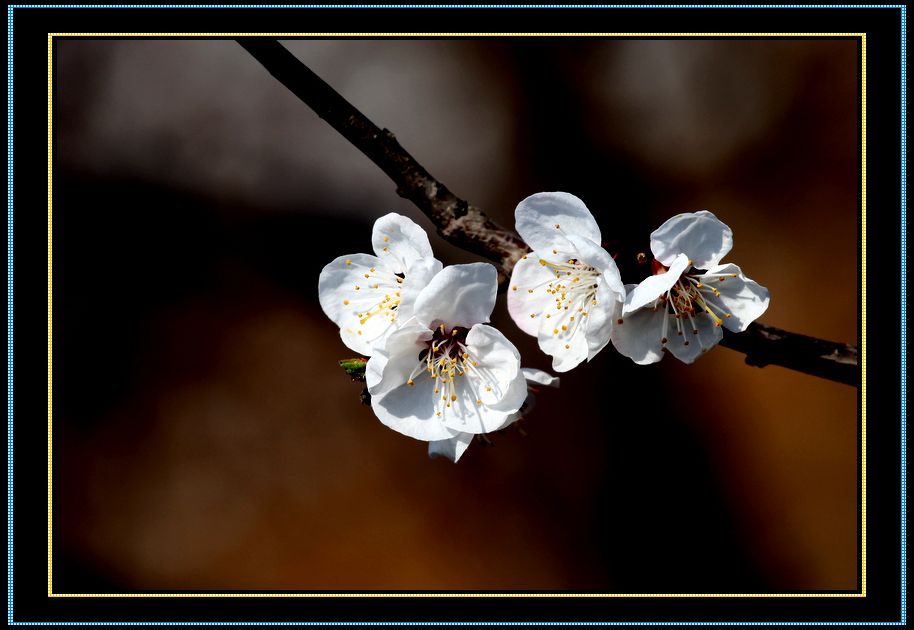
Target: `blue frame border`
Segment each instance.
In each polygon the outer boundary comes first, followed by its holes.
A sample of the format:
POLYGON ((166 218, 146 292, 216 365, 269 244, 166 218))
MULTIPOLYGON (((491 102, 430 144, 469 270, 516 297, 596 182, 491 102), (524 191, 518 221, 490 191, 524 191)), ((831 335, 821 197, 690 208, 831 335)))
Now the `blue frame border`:
POLYGON ((895 4, 805 4, 783 5, 757 4, 690 4, 676 5, 634 4, 600 5, 472 4, 303 4, 299 5, 261 4, 214 5, 204 4, 144 5, 102 4, 23 4, 7 6, 8 63, 8 284, 8 625, 51 625, 47 622, 18 622, 13 619, 13 366, 14 339, 13 302, 14 287, 13 264, 14 230, 13 205, 13 28, 14 10, 34 8, 51 9, 115 8, 142 9, 156 8, 183 9, 218 8, 270 9, 274 8, 311 9, 325 8, 346 9, 410 9, 414 8, 435 9, 471 8, 484 9, 556 9, 679 8, 756 9, 761 8, 836 9, 881 8, 901 10, 901 72, 900 76, 901 98, 901 191, 901 236, 900 243, 901 265, 901 324, 900 329, 901 375, 901 619, 897 622, 576 622, 365 622, 87 622, 56 622, 52 625, 74 626, 89 625, 108 626, 113 625, 232 626, 249 625, 302 626, 325 625, 350 626, 423 626, 440 625, 463 626, 497 625, 506 626, 590 626, 605 625, 628 626, 659 625, 759 626, 764 625, 804 626, 823 625, 906 625, 906 387, 906 233, 906 6, 895 4))

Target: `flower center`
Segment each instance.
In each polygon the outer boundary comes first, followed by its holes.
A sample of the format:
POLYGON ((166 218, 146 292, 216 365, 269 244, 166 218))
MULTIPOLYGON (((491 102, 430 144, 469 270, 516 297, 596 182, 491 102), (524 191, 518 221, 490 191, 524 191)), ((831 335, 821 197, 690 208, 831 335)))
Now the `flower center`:
POLYGON ((435 409, 437 417, 458 402, 460 387, 468 387, 477 406, 483 406, 483 402, 480 387, 486 392, 492 392, 497 383, 486 371, 479 369, 479 363, 466 344, 468 329, 463 327, 450 327, 442 323, 435 331, 427 347, 418 354, 418 363, 405 383, 412 388, 416 385, 415 379, 421 378, 423 373, 434 381, 435 409))
MULTIPOLYGON (((708 285, 705 281, 708 277, 706 273, 691 268, 682 274, 675 284, 667 292, 660 296, 653 309, 664 308, 675 322, 678 336, 685 336, 690 328, 692 335, 699 335, 699 329, 695 319, 703 316, 708 317, 719 327, 723 325, 724 319, 731 318, 732 314, 726 311, 712 299, 722 296, 717 288, 708 285)), ((668 342, 667 336, 669 317, 664 319, 661 345, 668 342)), ((722 282, 737 275, 735 273, 714 277, 715 282, 722 282)), ((688 346, 690 342, 686 339, 682 344, 688 346)))
POLYGON ((587 316, 584 308, 588 304, 597 305, 596 292, 599 285, 600 273, 597 269, 575 258, 570 258, 564 263, 554 263, 540 258, 540 265, 547 267, 555 274, 555 280, 545 283, 545 291, 554 296, 557 310, 569 310, 575 305, 583 316, 587 316))

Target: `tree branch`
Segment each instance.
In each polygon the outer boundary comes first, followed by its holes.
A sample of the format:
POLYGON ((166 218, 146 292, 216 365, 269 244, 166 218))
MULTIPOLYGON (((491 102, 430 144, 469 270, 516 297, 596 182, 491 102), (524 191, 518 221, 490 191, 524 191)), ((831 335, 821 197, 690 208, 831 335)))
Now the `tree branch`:
POLYGON ((858 351, 856 346, 824 340, 786 331, 772 326, 754 322, 743 333, 734 333, 726 332, 720 344, 733 350, 747 354, 745 361, 748 365, 762 367, 769 365, 776 365, 852 386, 857 386, 858 351))
MULTIPOLYGON (((509 277, 516 261, 530 250, 518 234, 491 221, 482 210, 457 196, 425 170, 399 143, 390 131, 378 127, 293 55, 276 40, 257 37, 236 40, 279 81, 384 171, 397 186, 397 194, 413 203, 430 218, 443 238, 457 246, 493 261, 504 279, 509 277)), ((746 363, 755 366, 777 365, 853 386, 857 385, 857 350, 855 346, 813 338, 753 322, 743 334, 726 333, 720 345, 746 354, 746 363)))

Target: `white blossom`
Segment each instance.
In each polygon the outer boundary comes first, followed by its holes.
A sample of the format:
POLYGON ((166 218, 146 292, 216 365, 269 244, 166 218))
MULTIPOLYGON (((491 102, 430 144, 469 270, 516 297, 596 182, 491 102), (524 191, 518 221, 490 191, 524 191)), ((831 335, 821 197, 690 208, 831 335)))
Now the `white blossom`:
POLYGON ((319 301, 324 312, 339 328, 342 342, 352 350, 369 357, 378 345, 382 345, 388 335, 410 319, 418 292, 442 269, 442 264, 434 258, 428 237, 424 230, 406 217, 395 213, 390 213, 376 220, 372 234, 372 245, 376 255, 354 254, 339 257, 324 267, 319 277, 319 301))
POLYGON ((768 309, 769 290, 744 276, 739 267, 731 263, 721 264, 721 260, 732 248, 732 231, 711 212, 703 210, 695 213, 685 213, 674 216, 651 234, 652 268, 653 274, 637 285, 626 285, 627 293, 621 319, 613 330, 612 341, 618 351, 639 364, 653 363, 662 359, 664 352, 668 351, 685 363, 691 363, 722 340, 723 328, 739 333, 768 309))
POLYGON ((538 339, 539 347, 553 358, 552 368, 559 372, 565 372, 592 358, 609 343, 615 321, 620 317, 625 290, 615 261, 600 245, 602 239, 599 227, 584 203, 573 195, 563 192, 536 193, 521 202, 515 212, 517 232, 534 251, 520 259, 514 268, 508 293, 508 310, 520 329, 538 339))
POLYGON ((474 434, 493 432, 503 427, 525 402, 527 389, 518 351, 498 330, 486 324, 495 305, 497 285, 495 267, 485 263, 449 266, 435 276, 417 295, 413 309, 414 319, 389 335, 383 347, 378 348, 366 365, 366 380, 374 414, 387 426, 410 437, 428 442, 454 440, 455 460, 463 452, 474 434))

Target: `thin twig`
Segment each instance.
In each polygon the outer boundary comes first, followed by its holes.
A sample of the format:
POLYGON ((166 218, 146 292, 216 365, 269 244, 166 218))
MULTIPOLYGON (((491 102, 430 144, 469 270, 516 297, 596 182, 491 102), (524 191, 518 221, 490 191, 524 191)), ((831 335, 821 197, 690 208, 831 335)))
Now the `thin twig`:
MULTIPOLYGON (((264 38, 245 38, 237 41, 276 78, 385 172, 397 186, 397 194, 411 201, 431 219, 441 236, 457 246, 492 260, 499 268, 503 279, 509 277, 516 261, 530 250, 518 234, 491 221, 481 209, 456 196, 443 184, 434 178, 401 146, 392 133, 377 126, 275 40, 264 38)), ((744 333, 725 335, 721 345, 746 354, 746 363, 755 366, 777 365, 852 386, 857 384, 857 350, 855 346, 813 338, 753 322, 744 333)))
POLYGON ((491 260, 496 263, 504 277, 509 277, 515 262, 529 250, 519 235, 492 222, 481 209, 456 196, 443 184, 430 175, 399 143, 390 131, 378 127, 274 39, 250 38, 237 41, 275 77, 384 171, 397 185, 397 194, 412 202, 432 220, 441 236, 455 245, 491 260))

